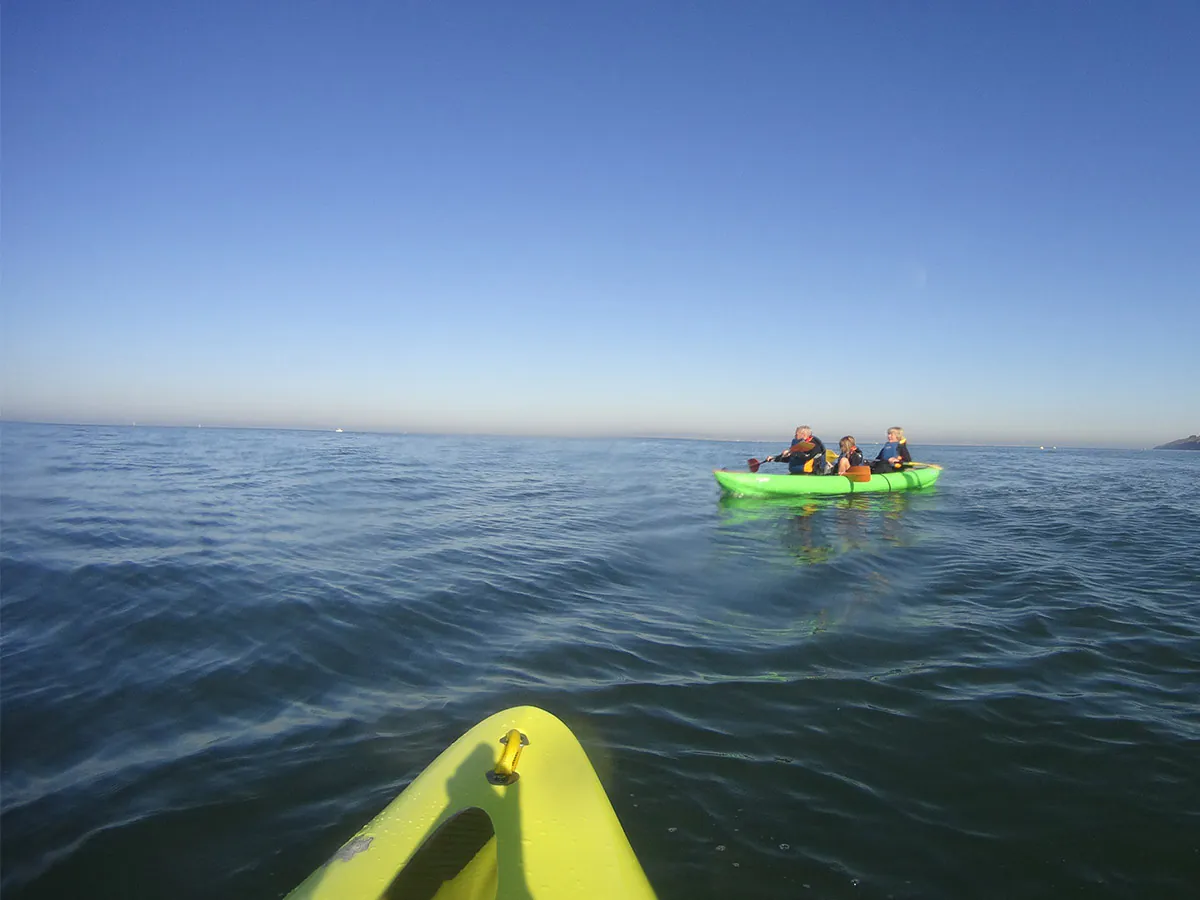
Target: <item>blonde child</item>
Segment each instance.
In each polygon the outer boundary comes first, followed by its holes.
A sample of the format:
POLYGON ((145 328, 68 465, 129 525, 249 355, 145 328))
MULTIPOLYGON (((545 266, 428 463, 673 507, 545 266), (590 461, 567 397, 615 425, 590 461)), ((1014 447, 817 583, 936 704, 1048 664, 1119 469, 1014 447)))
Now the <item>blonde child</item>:
POLYGON ((899 471, 904 464, 911 463, 911 455, 902 428, 897 426, 887 429, 887 440, 871 465, 873 473, 882 473, 899 471))

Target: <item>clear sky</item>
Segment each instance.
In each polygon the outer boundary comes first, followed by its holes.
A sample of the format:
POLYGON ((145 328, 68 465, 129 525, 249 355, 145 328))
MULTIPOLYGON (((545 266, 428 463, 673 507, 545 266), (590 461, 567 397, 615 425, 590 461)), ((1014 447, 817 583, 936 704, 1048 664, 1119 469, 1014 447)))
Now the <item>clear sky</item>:
POLYGON ((2 21, 2 309, 0 352, 3 417, 37 421, 223 424, 380 430, 784 438, 803 421, 829 442, 848 432, 867 440, 900 423, 914 441, 1146 446, 1200 431, 1200 5, 1192 0, 858 2, 690 0, 514 3, 392 0, 5 0, 2 21))

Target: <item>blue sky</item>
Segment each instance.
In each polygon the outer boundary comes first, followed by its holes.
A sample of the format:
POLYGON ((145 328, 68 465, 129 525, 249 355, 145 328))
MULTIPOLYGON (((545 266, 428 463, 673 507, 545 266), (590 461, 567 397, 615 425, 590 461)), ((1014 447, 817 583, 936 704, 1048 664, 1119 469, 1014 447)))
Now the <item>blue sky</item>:
POLYGON ((1200 6, 1193 2, 580 2, 10 0, 2 9, 2 415, 9 419, 543 434, 671 434, 755 439, 785 436, 802 421, 830 441, 847 432, 870 438, 897 422, 917 441, 1147 446, 1200 429, 1200 6))

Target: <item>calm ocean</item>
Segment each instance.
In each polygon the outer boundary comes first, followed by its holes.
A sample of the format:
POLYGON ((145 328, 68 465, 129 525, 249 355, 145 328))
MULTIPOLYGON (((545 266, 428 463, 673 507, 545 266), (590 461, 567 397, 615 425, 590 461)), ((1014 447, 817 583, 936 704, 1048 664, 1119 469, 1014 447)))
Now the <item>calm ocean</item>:
POLYGON ((774 444, 657 440, 557 440, 202 429, 4 425, 0 431, 0 863, 4 898, 277 898, 295 886, 463 731, 494 711, 523 702, 545 707, 569 724, 585 746, 660 898, 1195 898, 1200 885, 1200 453, 932 447, 914 435, 915 457, 946 467, 938 486, 922 493, 785 502, 722 498, 710 472, 780 449, 774 444))

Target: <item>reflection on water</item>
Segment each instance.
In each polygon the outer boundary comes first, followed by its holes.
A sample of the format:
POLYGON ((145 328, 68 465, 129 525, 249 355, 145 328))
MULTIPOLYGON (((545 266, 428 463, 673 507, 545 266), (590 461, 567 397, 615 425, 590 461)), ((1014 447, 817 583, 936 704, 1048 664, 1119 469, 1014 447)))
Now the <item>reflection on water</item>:
POLYGON ((754 569, 763 591, 748 597, 733 594, 707 624, 763 647, 793 645, 839 629, 851 620, 874 619, 890 608, 885 600, 897 591, 892 578, 898 562, 880 560, 880 556, 917 545, 929 522, 925 514, 937 500, 933 488, 920 492, 809 497, 754 498, 722 495, 717 504, 717 533, 722 554, 754 569))
POLYGON ((884 545, 905 546, 913 543, 913 537, 905 527, 906 514, 918 504, 925 507, 931 501, 938 488, 932 487, 921 491, 817 497, 781 497, 759 498, 722 494, 717 502, 721 530, 762 541, 771 531, 794 560, 804 566, 823 563, 854 550, 867 550, 884 545))

